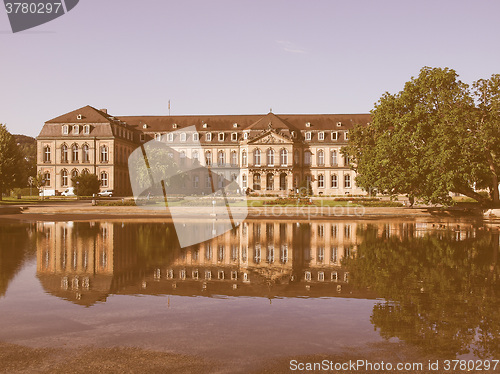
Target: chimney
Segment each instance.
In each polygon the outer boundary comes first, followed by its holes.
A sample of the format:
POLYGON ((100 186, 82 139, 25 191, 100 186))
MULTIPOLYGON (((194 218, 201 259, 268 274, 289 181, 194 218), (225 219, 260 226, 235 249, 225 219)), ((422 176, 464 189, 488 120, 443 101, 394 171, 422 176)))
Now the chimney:
POLYGON ((106 113, 104 114, 108 114, 108 113, 107 109, 103 108, 104 109, 100 109, 100 111, 106 113))

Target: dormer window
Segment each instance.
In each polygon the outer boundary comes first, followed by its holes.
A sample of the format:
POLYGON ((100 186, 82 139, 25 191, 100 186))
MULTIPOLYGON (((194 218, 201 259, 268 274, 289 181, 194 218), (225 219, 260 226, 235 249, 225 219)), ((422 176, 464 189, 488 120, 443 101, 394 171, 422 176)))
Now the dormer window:
POLYGON ((84 117, 80 114, 78 114, 77 117, 78 120, 80 120, 84 117))
POLYGON ((86 135, 88 135, 90 132, 90 126, 88 125, 84 125, 83 129, 83 133, 86 135))
POLYGON ((347 130, 344 134, 345 139, 347 142, 348 138, 348 132, 347 130))
POLYGON ((212 134, 211 133, 207 133, 206 135, 206 139, 207 141, 211 141, 212 139, 212 134))
POLYGON ((337 124, 337 128, 338 127, 342 126, 342 123, 341 122, 337 122, 336 126, 337 124))
POLYGON ((143 129, 147 129, 148 127, 148 125, 147 124, 143 124, 143 129))
POLYGON ((312 139, 312 135, 311 132, 306 132, 305 136, 305 140, 310 140, 312 139))
POLYGON ((332 138, 332 140, 337 140, 338 138, 338 133, 336 132, 332 132, 331 136, 332 138))
POLYGON ((306 122, 305 126, 306 124, 306 127, 311 127, 311 126, 310 122, 306 122))
POLYGON ((233 141, 237 141, 238 135, 237 133, 232 133, 231 136, 231 140, 233 141))
POLYGON ((324 140, 324 132, 319 132, 318 135, 318 140, 324 140))
POLYGON ((181 142, 185 142, 186 140, 186 133, 181 133, 180 136, 180 140, 181 142))
POLYGON ((62 133, 65 135, 69 134, 69 126, 67 125, 63 125, 62 128, 62 133))
POLYGON ((78 125, 74 125, 72 128, 72 132, 74 135, 78 135, 79 133, 79 127, 78 125))
POLYGON ((193 137, 192 135, 193 141, 199 141, 199 134, 197 133, 193 133, 193 137))
POLYGON ((202 126, 203 128, 207 128, 208 127, 207 123, 203 123, 202 126))
POLYGON ((224 141, 224 133, 218 133, 218 140, 220 141, 224 141))
POLYGON ((243 139, 246 140, 248 139, 248 134, 249 136, 248 132, 244 132, 243 135, 243 139))
POLYGON ((174 137, 173 134, 174 133, 169 133, 168 132, 167 137, 168 142, 173 142, 174 137))
POLYGON ((155 140, 157 141, 161 141, 161 134, 160 133, 156 133, 155 136, 155 140))
POLYGON ((237 128, 238 126, 238 124, 237 123, 233 123, 233 128, 237 128))
POLYGON ((177 125, 175 122, 173 125, 172 123, 172 128, 175 129, 177 129, 177 125))

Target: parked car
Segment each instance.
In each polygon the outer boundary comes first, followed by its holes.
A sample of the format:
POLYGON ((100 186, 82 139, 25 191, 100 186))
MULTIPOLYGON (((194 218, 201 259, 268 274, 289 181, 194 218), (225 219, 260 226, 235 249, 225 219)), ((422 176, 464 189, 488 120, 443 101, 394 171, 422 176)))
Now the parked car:
POLYGON ((113 191, 111 190, 105 190, 98 193, 98 195, 102 197, 112 197, 113 195, 113 191))
POLYGON ((71 187, 67 189, 61 193, 61 196, 73 196, 77 195, 75 193, 75 188, 73 187, 71 187))

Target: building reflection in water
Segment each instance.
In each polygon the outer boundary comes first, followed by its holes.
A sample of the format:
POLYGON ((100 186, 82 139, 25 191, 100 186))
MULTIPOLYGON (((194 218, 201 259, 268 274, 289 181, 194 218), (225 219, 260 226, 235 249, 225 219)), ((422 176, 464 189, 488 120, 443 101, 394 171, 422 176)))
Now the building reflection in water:
MULTIPOLYGON (((355 255, 359 243, 358 232, 367 224, 358 222, 313 221, 300 223, 289 221, 256 221, 248 220, 240 226, 213 239, 187 248, 179 248, 172 224, 163 222, 140 223, 136 222, 42 222, 37 224, 37 274, 45 290, 51 294, 89 307, 98 301, 105 301, 109 294, 196 295, 211 296, 215 295, 269 297, 355 297, 372 298, 376 295, 366 287, 354 289, 349 282, 349 273, 341 264, 342 258, 355 255)), ((421 222, 401 222, 377 224, 377 237, 419 237, 434 231, 438 237, 447 230, 444 225, 421 222)), ((463 225, 459 229, 453 226, 453 233, 458 241, 475 236, 473 227, 463 225)))

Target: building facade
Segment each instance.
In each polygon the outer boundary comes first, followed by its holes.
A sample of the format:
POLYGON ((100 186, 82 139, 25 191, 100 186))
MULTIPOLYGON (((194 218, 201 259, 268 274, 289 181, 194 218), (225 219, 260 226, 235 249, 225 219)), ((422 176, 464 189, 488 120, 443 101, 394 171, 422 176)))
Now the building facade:
MULTIPOLYGON (((343 157, 340 151, 347 143, 349 130, 356 125, 367 125, 370 120, 370 114, 332 115, 277 115, 271 112, 265 115, 152 116, 110 116, 105 109, 100 110, 87 106, 46 122, 37 138, 38 150, 38 170, 46 181, 45 190, 48 194, 58 194, 71 186, 71 177, 84 172, 96 173, 102 182, 102 189, 113 189, 116 195, 130 195, 131 191, 127 161, 134 149, 151 140, 161 141, 173 146, 183 156, 214 169, 231 166, 239 171, 234 177, 242 189, 259 194, 269 194, 284 195, 301 187, 311 186, 314 195, 362 195, 366 192, 357 187, 348 160, 343 157), (192 146, 196 143, 201 145, 204 154, 200 155, 192 146)), ((203 188, 203 181, 193 181, 193 186, 203 188)))

